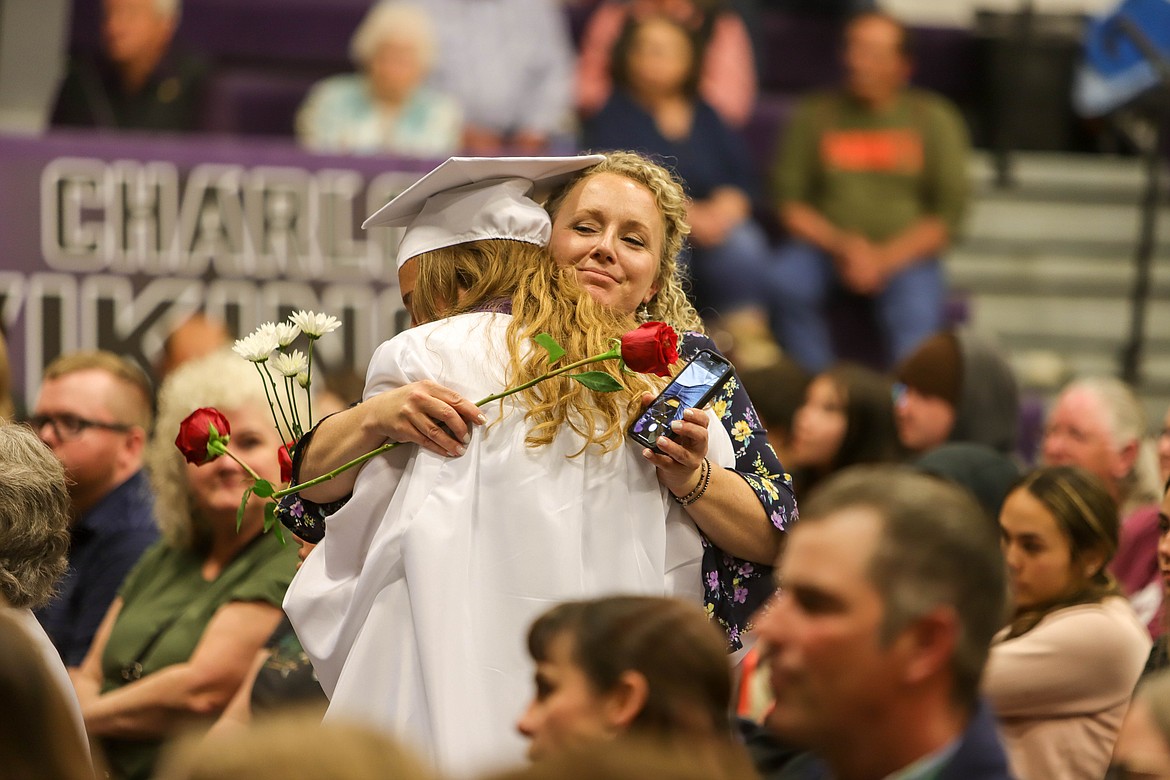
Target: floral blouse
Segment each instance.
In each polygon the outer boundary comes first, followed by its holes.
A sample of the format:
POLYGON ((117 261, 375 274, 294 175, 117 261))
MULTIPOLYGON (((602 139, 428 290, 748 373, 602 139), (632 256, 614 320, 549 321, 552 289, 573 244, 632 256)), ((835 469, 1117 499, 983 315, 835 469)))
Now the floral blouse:
MULTIPOLYGON (((790 475, 786 473, 769 443, 757 413, 737 376, 733 374, 710 406, 731 437, 735 458, 735 472, 753 489, 777 531, 784 532, 799 518, 790 475)), ((703 548, 704 606, 709 617, 725 631, 731 651, 742 647, 742 635, 751 630, 750 617, 774 591, 771 566, 746 561, 723 552, 702 535, 703 548)), ((302 539, 315 543, 324 537, 326 519, 348 501, 348 496, 331 503, 317 504, 290 493, 282 499, 276 515, 290 530, 302 539)), ((688 331, 680 338, 679 353, 682 360, 691 360, 702 349, 720 354, 713 342, 703 334, 688 331)), ((293 483, 298 481, 302 455, 312 436, 311 430, 298 443, 293 458, 293 483)))

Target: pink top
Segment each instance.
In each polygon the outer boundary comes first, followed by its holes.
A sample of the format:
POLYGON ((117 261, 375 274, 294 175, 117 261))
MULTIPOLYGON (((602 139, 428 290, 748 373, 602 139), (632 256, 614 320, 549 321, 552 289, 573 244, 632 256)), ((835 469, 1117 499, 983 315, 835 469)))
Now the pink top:
MULTIPOLYGON (((716 20, 703 62, 699 88, 700 94, 731 127, 742 127, 752 115, 757 92, 757 81, 750 37, 742 18, 732 12, 723 12, 716 20)), ((612 90, 610 71, 611 52, 628 17, 630 5, 608 1, 600 4, 591 16, 582 37, 577 67, 577 108, 585 117, 599 110, 607 101, 612 90)))
POLYGON ((999 719, 1001 733, 1014 775, 1024 780, 1098 780, 1104 775, 1133 690, 1149 653, 1150 641, 1144 625, 1138 621, 1125 598, 1111 597, 1098 604, 1079 605, 1056 610, 1025 635, 1005 641, 1006 629, 994 639, 982 686, 999 719))

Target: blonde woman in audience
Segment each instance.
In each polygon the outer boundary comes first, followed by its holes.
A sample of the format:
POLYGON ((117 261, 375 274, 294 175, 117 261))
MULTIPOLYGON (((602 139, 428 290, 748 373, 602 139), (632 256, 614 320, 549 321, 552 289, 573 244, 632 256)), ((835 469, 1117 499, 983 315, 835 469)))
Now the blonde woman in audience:
POLYGON ((251 365, 230 352, 219 352, 179 367, 161 388, 158 418, 147 456, 163 536, 132 569, 104 619, 86 658, 72 674, 90 736, 103 744, 115 778, 149 778, 162 741, 182 726, 210 721, 227 705, 281 618, 280 603, 295 571, 296 551, 272 535, 263 534, 263 502, 251 500, 237 529, 237 508, 251 479, 235 461, 225 456, 200 466, 185 463, 174 442, 181 421, 198 407, 217 407, 231 423, 231 450, 264 478, 279 483, 280 471, 277 449, 283 442, 273 426, 264 388, 251 365))
POLYGON ((430 17, 424 9, 406 2, 383 0, 370 10, 351 40, 351 57, 362 72, 331 77, 313 87, 297 117, 297 135, 302 145, 314 151, 368 153, 383 152, 422 157, 444 157, 459 149, 463 123, 459 106, 453 98, 422 85, 435 61, 436 37, 430 17))
POLYGON ((1118 526, 1116 504, 1099 478, 1074 467, 1049 467, 1034 472, 1008 495, 1000 515, 1002 541, 1014 599, 1014 612, 1007 627, 994 638, 983 687, 996 712, 1014 773, 1023 780, 1097 780, 1104 775, 1116 736, 1149 649, 1149 637, 1106 568, 1117 547, 1118 526))
POLYGON ((76 730, 70 708, 45 661, 43 652, 20 623, 9 613, 0 611, 0 672, 0 709, 5 715, 5 725, 0 731, 0 776, 9 780, 91 780, 94 776, 83 740, 76 730))
POLYGON ((247 728, 208 736, 204 741, 194 737, 177 744, 172 751, 165 755, 155 780, 434 780, 434 776, 422 767, 421 763, 380 730, 344 723, 321 723, 319 710, 295 711, 273 716, 247 728))

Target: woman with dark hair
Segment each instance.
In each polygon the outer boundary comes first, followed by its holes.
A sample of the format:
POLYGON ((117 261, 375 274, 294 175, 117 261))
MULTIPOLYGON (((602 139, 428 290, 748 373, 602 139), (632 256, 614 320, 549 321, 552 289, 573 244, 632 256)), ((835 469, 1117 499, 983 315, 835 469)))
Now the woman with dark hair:
POLYGON ((700 44, 693 31, 664 14, 631 21, 615 46, 612 68, 616 89, 600 112, 584 125, 583 145, 596 150, 630 149, 670 162, 685 183, 690 201, 686 217, 691 226, 691 268, 700 302, 713 306, 722 315, 732 315, 743 335, 769 332, 760 307, 745 283, 742 271, 767 263, 769 247, 764 232, 751 216, 757 187, 753 165, 745 143, 698 94, 700 44), (745 326, 754 321, 754 330, 745 326))
POLYGON ((796 492, 803 494, 824 478, 850 465, 897 461, 902 453, 894 420, 891 381, 861 364, 841 363, 815 377, 806 388, 804 404, 798 409, 794 418, 792 448, 789 463, 792 467, 796 492))
POLYGON ((547 759, 571 749, 626 735, 690 750, 724 755, 732 746, 729 710, 732 687, 724 642, 698 607, 678 600, 649 597, 621 596, 560 604, 539 617, 528 632, 528 650, 536 664, 536 693, 516 728, 530 740, 528 754, 534 760, 547 759))
POLYGON ((1007 627, 994 639, 983 686, 999 718, 1002 735, 1015 775, 1025 778, 1097 779, 1104 775, 1119 728, 1150 647, 1148 635, 1106 568, 1117 548, 1118 516, 1116 504, 1101 480, 1076 467, 1047 467, 1031 473, 1008 496, 999 517, 1014 602, 1014 611, 1007 627))

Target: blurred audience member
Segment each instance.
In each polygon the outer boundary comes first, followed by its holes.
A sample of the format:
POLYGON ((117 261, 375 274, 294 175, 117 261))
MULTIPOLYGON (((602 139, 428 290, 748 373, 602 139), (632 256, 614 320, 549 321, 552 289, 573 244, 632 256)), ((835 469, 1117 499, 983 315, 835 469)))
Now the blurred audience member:
POLYGON ((780 589, 756 624, 764 660, 769 665, 776 704, 765 725, 784 742, 810 751, 768 777, 826 780, 876 780, 895 777, 943 780, 1005 780, 1010 777, 991 714, 979 701, 979 685, 991 638, 1003 622, 1006 589, 1003 562, 996 535, 973 500, 958 488, 898 466, 856 466, 829 479, 801 507, 801 522, 793 527, 778 566, 780 589))
POLYGON ((691 746, 665 745, 659 741, 634 737, 607 745, 600 750, 593 746, 567 750, 524 767, 487 776, 482 780, 754 780, 758 777, 741 758, 739 749, 733 749, 730 755, 713 761, 707 755, 697 755, 691 746))
POLYGON ((666 15, 689 30, 696 43, 694 87, 705 103, 710 105, 726 123, 734 127, 743 127, 751 117, 756 99, 757 83, 751 39, 743 19, 720 0, 605 0, 593 12, 583 34, 577 66, 577 107, 583 116, 588 117, 600 110, 610 98, 614 85, 611 79, 611 59, 616 43, 630 24, 654 15, 666 15))
POLYGON ((1105 776, 1109 780, 1170 780, 1170 673, 1161 673, 1143 681, 1136 691, 1117 738, 1109 771, 1105 776))
MULTIPOLYGON (((796 411, 803 403, 806 389, 810 379, 800 366, 785 356, 774 363, 756 368, 740 368, 737 361, 737 373, 746 392, 753 400, 761 425, 767 432, 768 441, 775 451, 780 463, 787 464, 792 456, 793 425, 796 411)), ((734 363, 739 357, 733 357, 734 363)))
POLYGON ((366 727, 344 723, 321 723, 317 711, 287 713, 271 717, 248 728, 224 734, 212 734, 203 740, 190 736, 165 752, 154 780, 227 780, 231 778, 254 780, 433 780, 433 775, 387 735, 366 727))
POLYGON ((894 421, 890 380, 861 365, 841 363, 815 377, 807 387, 804 403, 797 412, 794 420, 792 453, 788 461, 793 471, 794 489, 801 497, 824 478, 854 464, 898 461, 902 454, 894 421))
POLYGON ((908 87, 913 62, 907 30, 890 15, 870 11, 854 18, 845 30, 844 63, 847 79, 843 89, 813 96, 802 102, 785 133, 774 176, 774 189, 781 221, 794 240, 780 251, 777 264, 767 278, 773 316, 784 346, 810 371, 823 371, 834 359, 824 304, 840 288, 875 299, 877 316, 893 360, 900 361, 942 324, 944 282, 939 257, 955 239, 967 197, 968 137, 959 112, 941 96, 908 87))
POLYGON ((622 735, 642 738, 686 751, 712 767, 735 752, 729 719, 731 678, 725 641, 700 608, 679 600, 651 597, 621 596, 560 604, 535 620, 528 634, 528 649, 535 663, 535 697, 517 723, 518 731, 530 740, 528 756, 540 762, 572 749, 608 750, 608 742, 622 735))
POLYGON ((969 329, 959 328, 938 333, 925 341, 896 368, 895 377, 898 384, 895 405, 895 417, 901 442, 911 453, 922 454, 948 442, 984 444, 1005 455, 1014 452, 1019 412, 1019 392, 1014 374, 1003 353, 995 344, 969 329))
POLYGON ((399 0, 383 0, 372 7, 353 36, 350 46, 351 59, 362 73, 334 76, 314 86, 297 116, 297 136, 302 145, 314 151, 371 153, 382 152, 413 156, 444 158, 459 150, 463 122, 459 107, 453 98, 422 85, 436 60, 436 35, 430 18, 424 8, 399 0))
MULTIPOLYGON (((729 128, 697 93, 699 70, 698 43, 695 33, 668 16, 660 15, 631 20, 614 47, 612 67, 616 89, 602 110, 584 125, 584 146, 594 150, 634 150, 651 157, 669 161, 684 182, 690 202, 686 216, 690 225, 691 269, 701 304, 713 306, 724 318, 724 325, 732 327, 731 315, 742 321, 757 304, 751 276, 768 263, 770 250, 763 229, 752 219, 752 199, 755 189, 753 165, 743 140, 729 128)), ((771 340, 766 317, 762 309, 754 316, 760 325, 753 330, 771 340)))
POLYGON ((1097 780, 1104 775, 1118 730, 1149 651, 1149 638, 1106 567, 1117 547, 1117 512, 1115 503, 1099 478, 1076 467, 1047 467, 1034 472, 1009 494, 1000 516, 1004 554, 1009 571, 1014 610, 1010 623, 994 639, 983 688, 997 714, 1013 771, 1018 777, 1097 780))
MULTIPOLYGON (((1168 600, 1170 588, 1170 482, 1167 481, 1158 514, 1158 528, 1157 561, 1163 589, 1163 602, 1168 600)), ((1167 631, 1167 616, 1163 613, 1161 624, 1150 652, 1143 675, 1149 674, 1170 667, 1170 631, 1167 631)))
POLYGON ((547 0, 419 0, 435 21, 438 38, 437 58, 429 83, 437 90, 454 97, 462 110, 464 123, 462 147, 467 154, 486 156, 498 155, 507 149, 524 154, 536 154, 546 151, 550 141, 568 142, 572 135, 571 101, 573 48, 563 7, 547 0))
POLYGON ((79 736, 70 710, 76 710, 76 701, 70 688, 71 704, 64 698, 40 648, 27 634, 23 626, 0 608, 0 655, 5 661, 0 667, 0 708, 6 715, 4 728, 0 730, 0 774, 7 780, 92 780, 94 776, 84 743, 84 732, 79 736))
POLYGON ((66 575, 54 599, 35 613, 68 666, 77 666, 86 655, 100 623, 127 574, 148 547, 159 537, 154 517, 154 498, 142 464, 153 417, 153 391, 148 377, 136 364, 107 351, 72 353, 57 359, 47 367, 29 424, 62 463, 68 478, 72 523, 66 575))
POLYGON ((149 549, 127 578, 74 679, 90 736, 101 741, 115 777, 133 780, 149 777, 161 742, 181 726, 218 715, 228 703, 281 618, 281 602, 295 569, 295 551, 272 535, 262 534, 264 502, 250 500, 237 530, 237 508, 251 480, 237 462, 225 456, 200 466, 185 463, 174 442, 181 420, 198 407, 220 408, 231 424, 231 450, 262 477, 277 483, 281 472, 276 451, 283 441, 273 427, 264 388, 251 365, 229 352, 220 352, 180 367, 162 386, 158 423, 147 454, 151 477, 158 498, 157 516, 165 538, 149 549))
MULTIPOLYGON (((6 651, 0 654, 8 674, 37 676, 46 716, 59 707, 65 722, 60 725, 72 732, 75 741, 85 746, 86 735, 78 702, 58 652, 29 609, 47 604, 66 569, 69 540, 69 500, 64 469, 51 453, 24 425, 0 425, 0 617, 13 619, 29 637, 42 661, 38 668, 16 671, 20 662, 6 651)), ((12 728, 31 728, 19 706, 13 709, 0 702, 0 711, 6 712, 8 726, 0 731, 13 738, 12 728)), ((51 733, 29 741, 30 746, 46 739, 63 739, 63 733, 51 733)), ((0 774, 8 779, 11 766, 0 756, 0 774)), ((20 684, 16 678, 2 677, 0 688, 20 684)), ((29 774, 25 777, 49 777, 47 763, 40 775, 29 774)), ((64 747, 65 754, 57 759, 67 764, 72 756, 64 747)), ((10 746, 21 745, 17 739, 10 746)))
POLYGON ((362 399, 365 382, 365 376, 348 367, 338 371, 331 371, 325 375, 323 385, 314 396, 313 403, 314 419, 319 420, 328 415, 348 408, 362 399))
POLYGON ((53 125, 161 131, 191 131, 199 129, 207 69, 200 59, 172 50, 172 42, 180 17, 180 0, 103 0, 103 53, 95 56, 81 55, 73 61, 60 91, 51 121, 53 125))
POLYGON ((233 343, 226 325, 223 321, 209 316, 203 313, 197 313, 188 318, 166 337, 156 374, 160 381, 165 378, 179 366, 189 361, 203 357, 233 343))
POLYGON ((938 477, 967 489, 976 499, 984 509, 990 522, 998 529, 998 519, 1004 501, 1010 491, 1020 481, 1020 468, 1012 458, 986 445, 960 442, 944 444, 919 457, 913 465, 920 472, 938 477))
POLYGON ((1073 380, 1062 390, 1049 414, 1041 444, 1042 460, 1048 465, 1076 465, 1101 478, 1119 507, 1121 520, 1119 545, 1110 568, 1141 620, 1149 625, 1151 637, 1160 633, 1159 613, 1163 587, 1157 560, 1158 528, 1158 502, 1161 496, 1154 448, 1147 438, 1147 424, 1144 408, 1132 388, 1117 378, 1100 376, 1073 380))

